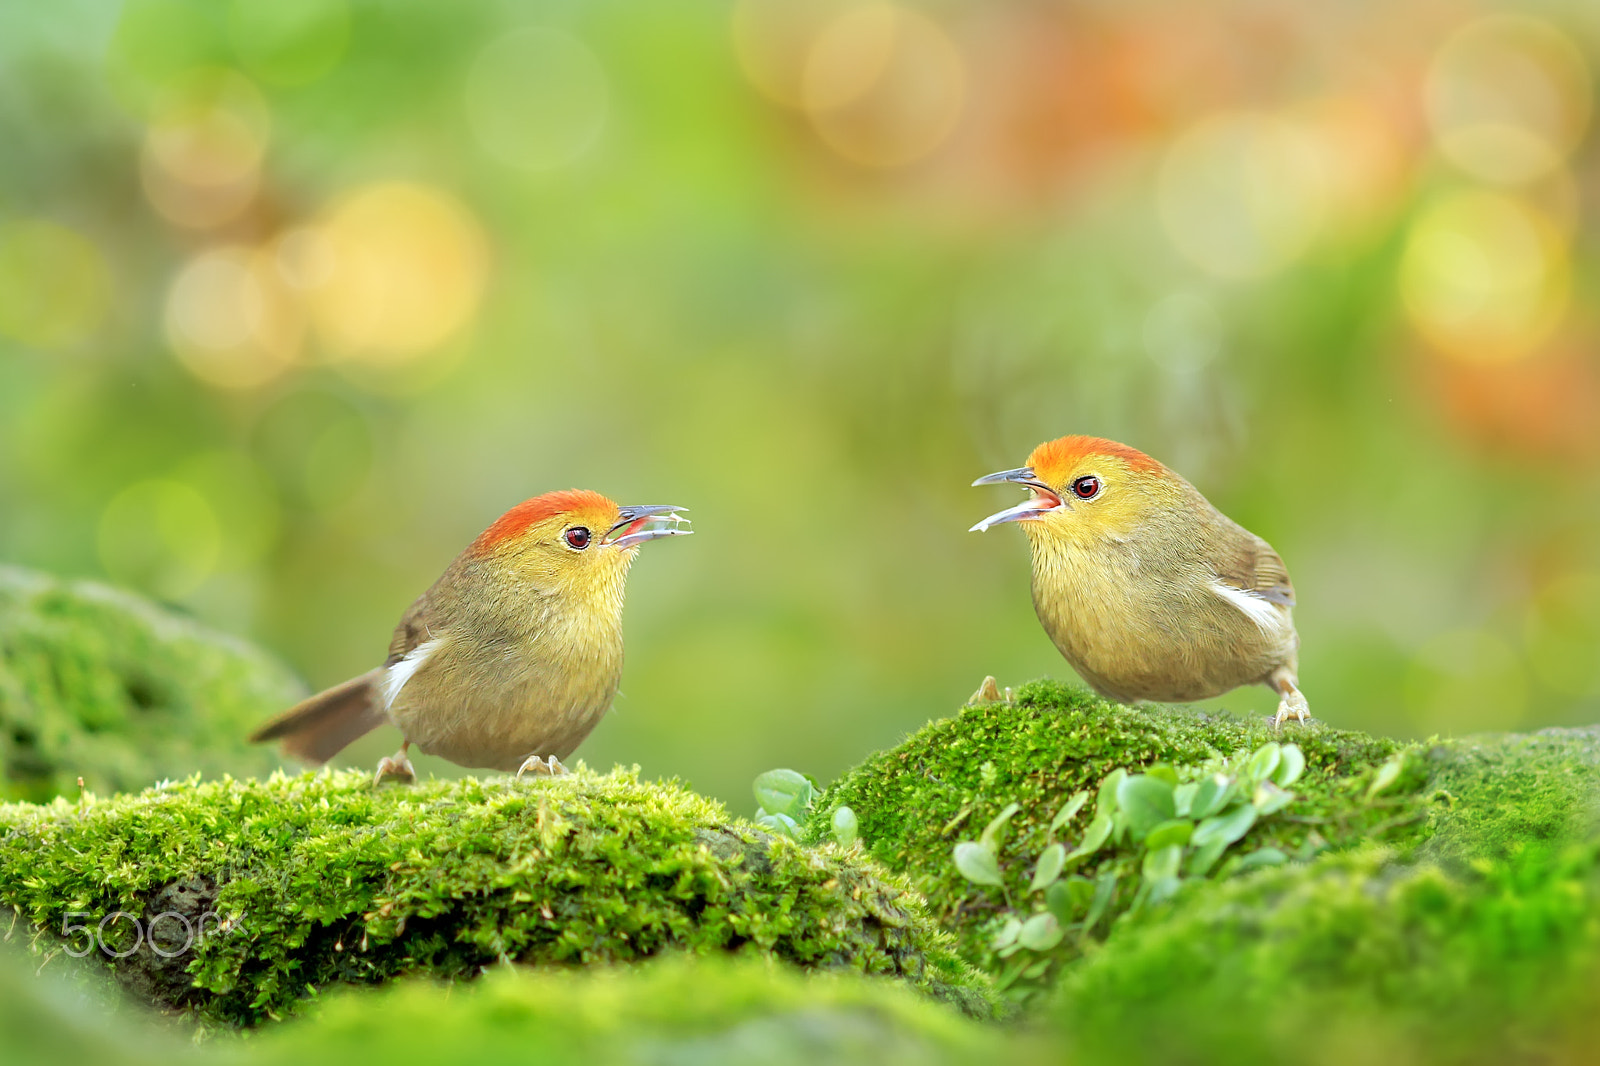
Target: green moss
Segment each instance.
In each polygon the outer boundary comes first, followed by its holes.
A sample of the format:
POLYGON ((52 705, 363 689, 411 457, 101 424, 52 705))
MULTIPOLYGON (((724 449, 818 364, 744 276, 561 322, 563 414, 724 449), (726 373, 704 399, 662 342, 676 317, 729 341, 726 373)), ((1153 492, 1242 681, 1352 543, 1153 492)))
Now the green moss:
MULTIPOLYGON (((977 1014, 993 1013, 987 981, 963 964, 908 885, 837 847, 806 848, 730 820, 720 805, 671 784, 641 783, 635 773, 582 771, 556 781, 464 780, 374 789, 365 774, 325 772, 266 781, 192 781, 107 800, 0 806, 0 898, 34 924, 37 948, 59 953, 65 916, 82 912, 90 925, 120 910, 147 920, 172 910, 193 920, 214 913, 207 936, 184 952, 182 923, 164 918, 155 952, 146 941, 113 966, 124 982, 146 999, 231 1024, 252 1025, 333 984, 372 983, 411 972, 462 979, 497 961, 577 964, 635 960, 675 947, 697 953, 741 949, 811 966, 898 977, 977 1014)), ((132 922, 118 917, 105 927, 111 952, 135 947, 132 922)), ((82 949, 82 933, 67 942, 82 949)))
POLYGON ((893 1064, 978 1062, 1012 1041, 890 984, 847 976, 814 976, 757 960, 694 960, 674 958, 634 967, 599 968, 581 974, 503 968, 469 989, 452 991, 412 981, 383 992, 341 995, 310 1017, 274 1030, 252 1044, 245 1061, 263 1066, 326 1066, 371 1061, 391 1063, 494 1062, 543 1063, 600 1062, 726 1064, 893 1064))
POLYGON ((809 971, 763 959, 728 955, 693 957, 681 953, 639 964, 585 968, 492 966, 483 979, 466 986, 422 980, 399 981, 381 989, 342 989, 323 998, 290 1023, 247 1034, 217 1034, 198 1045, 135 1011, 85 999, 67 982, 33 974, 28 960, 0 945, 0 1060, 11 1066, 53 1066, 66 1060, 117 1066, 192 1064, 196 1066, 342 1066, 377 1061, 393 1066, 495 1063, 692 1063, 698 1066, 827 1062, 850 1066, 987 1062, 997 1050, 1015 1056, 1033 1048, 1005 1033, 962 1017, 892 981, 809 971))
POLYGON ((1437 789, 1441 802, 1435 809, 1425 854, 1440 858, 1506 857, 1531 843, 1558 843, 1589 830, 1600 818, 1600 725, 1581 729, 1552 728, 1533 734, 1471 737, 1434 748, 1429 754, 1431 789, 1437 789))
POLYGON ((1369 849, 1201 887, 1162 912, 1123 925, 1063 980, 1055 1013, 1080 1062, 1284 1062, 1320 1051, 1331 1061, 1480 1062, 1550 1061, 1600 1004, 1600 844, 1593 841, 1557 849, 1539 845, 1450 874, 1433 864, 1396 865, 1392 851, 1369 849))
POLYGON ((79 776, 89 790, 104 792, 134 789, 200 771, 209 775, 266 773, 279 764, 274 751, 245 743, 246 734, 260 721, 300 698, 300 684, 279 664, 243 643, 214 633, 130 595, 90 582, 70 582, 0 565, 0 797, 42 800, 55 795, 77 795, 79 776))
MULTIPOLYGON (((1410 843, 1425 832, 1426 803, 1420 794, 1426 767, 1399 742, 1314 725, 1276 730, 1265 723, 1165 709, 1127 708, 1052 681, 1024 685, 1013 702, 969 706, 953 717, 931 723, 896 748, 873 756, 825 790, 806 829, 812 840, 827 835, 830 812, 842 805, 853 808, 871 855, 891 870, 909 874, 941 921, 959 933, 968 957, 987 962, 984 932, 1003 905, 999 891, 970 884, 953 866, 952 849, 957 840, 976 838, 986 823, 1013 801, 1020 807, 998 852, 1000 869, 1016 898, 1049 838, 1049 823, 1071 794, 1083 788, 1093 793, 1113 769, 1135 770, 1159 763, 1189 768, 1254 749, 1269 741, 1294 741, 1305 755, 1306 771, 1293 788, 1297 798, 1281 813, 1257 823, 1238 848, 1274 847, 1299 858, 1373 839, 1410 843), (1380 797, 1366 794, 1378 767, 1399 755, 1405 771, 1380 797)), ((1137 863, 1139 844, 1103 848, 1079 872, 1089 874, 1137 863)), ((1081 819, 1058 834, 1071 846, 1082 831, 1081 819)), ((1117 903, 1124 908, 1133 896, 1128 891, 1117 903)))

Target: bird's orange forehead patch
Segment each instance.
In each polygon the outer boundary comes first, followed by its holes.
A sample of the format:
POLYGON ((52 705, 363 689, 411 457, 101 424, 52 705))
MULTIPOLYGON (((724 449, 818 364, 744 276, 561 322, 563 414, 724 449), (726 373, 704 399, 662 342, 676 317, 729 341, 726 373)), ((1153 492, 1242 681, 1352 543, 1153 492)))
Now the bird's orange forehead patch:
POLYGON ((1071 435, 1040 444, 1029 456, 1028 463, 1040 480, 1047 484, 1056 485, 1065 480, 1088 456, 1104 456, 1119 460, 1133 470, 1155 473, 1164 469, 1163 465, 1141 451, 1108 439, 1078 435, 1071 435))
POLYGON ((619 506, 605 496, 589 490, 569 489, 547 493, 527 500, 513 507, 499 518, 474 541, 473 549, 479 551, 489 550, 518 537, 537 525, 559 515, 585 516, 598 524, 609 525, 616 517, 619 506))

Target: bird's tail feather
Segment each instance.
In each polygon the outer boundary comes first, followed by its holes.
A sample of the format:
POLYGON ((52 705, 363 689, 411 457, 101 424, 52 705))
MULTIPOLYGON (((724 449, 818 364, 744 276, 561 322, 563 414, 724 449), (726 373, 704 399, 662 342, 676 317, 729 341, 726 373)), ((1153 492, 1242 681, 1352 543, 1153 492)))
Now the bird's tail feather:
POLYGON ((323 763, 349 744, 385 722, 386 718, 377 701, 377 682, 383 671, 379 668, 313 695, 262 726, 249 737, 253 743, 282 739, 285 752, 308 762, 323 763))

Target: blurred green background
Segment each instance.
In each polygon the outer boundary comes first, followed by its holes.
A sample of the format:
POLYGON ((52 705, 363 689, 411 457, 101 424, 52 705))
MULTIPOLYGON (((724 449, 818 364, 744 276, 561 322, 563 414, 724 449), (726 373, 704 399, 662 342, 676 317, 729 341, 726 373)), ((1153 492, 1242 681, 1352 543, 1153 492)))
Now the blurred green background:
MULTIPOLYGON (((784 764, 827 778, 964 699, 989 672, 1005 683, 1070 673, 1033 619, 1021 534, 965 530, 1019 494, 967 485, 1069 431, 1111 436, 1161 457, 1284 555, 1299 590, 1303 685, 1320 719, 1404 737, 1600 720, 1600 258, 1595 104, 1600 4, 1366 0, 1335 5, 1101 0, 879 4, 848 1, 60 0, 0 5, 0 559, 131 586, 274 649, 318 687, 379 663, 398 615, 469 539, 515 501, 556 487, 591 486, 622 502, 688 504, 699 536, 644 549, 631 581, 623 696, 578 756, 679 777, 747 811, 752 774, 784 764)), ((1212 702, 1260 714, 1276 705, 1264 688, 1212 702)), ((345 753, 365 765, 396 744, 391 732, 345 753)))

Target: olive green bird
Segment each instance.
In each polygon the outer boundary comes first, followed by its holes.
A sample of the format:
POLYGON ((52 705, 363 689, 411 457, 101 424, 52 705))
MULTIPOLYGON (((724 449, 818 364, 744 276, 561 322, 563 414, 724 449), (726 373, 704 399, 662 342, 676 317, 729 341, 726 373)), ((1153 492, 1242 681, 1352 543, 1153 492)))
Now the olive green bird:
POLYGON ((1097 437, 1069 436, 1037 446, 1024 467, 981 477, 973 485, 1013 483, 1030 490, 1030 499, 979 521, 973 532, 1014 521, 1026 534, 1031 550, 1033 603, 1043 627, 1068 663, 1099 693, 1120 701, 1188 702, 1214 697, 1246 684, 1264 684, 1281 696, 1274 723, 1310 717, 1307 701, 1298 686, 1298 636, 1291 616, 1296 597, 1284 562, 1267 542, 1225 517, 1185 479, 1137 449, 1097 437))

